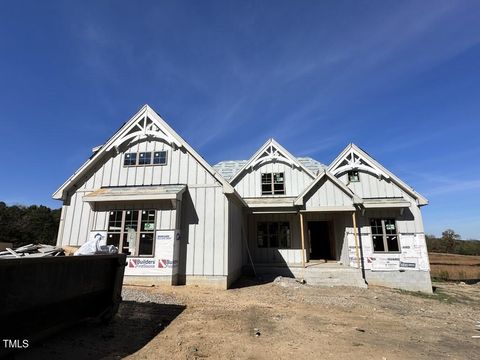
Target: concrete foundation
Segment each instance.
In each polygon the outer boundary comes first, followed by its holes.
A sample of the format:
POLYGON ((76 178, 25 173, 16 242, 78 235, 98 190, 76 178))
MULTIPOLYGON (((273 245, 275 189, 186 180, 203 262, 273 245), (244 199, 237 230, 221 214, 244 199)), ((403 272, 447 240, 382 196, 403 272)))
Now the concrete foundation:
POLYGON ((172 283, 172 276, 134 276, 130 275, 124 277, 124 285, 136 285, 149 286, 162 284, 167 285, 196 285, 204 287, 208 287, 222 289, 227 289, 228 282, 227 280, 227 276, 204 276, 178 275, 178 279, 176 283, 172 283))
POLYGON ((365 270, 366 279, 369 285, 375 285, 401 289, 411 291, 417 291, 431 294, 433 293, 431 280, 429 271, 390 271, 380 272, 368 270, 365 270))

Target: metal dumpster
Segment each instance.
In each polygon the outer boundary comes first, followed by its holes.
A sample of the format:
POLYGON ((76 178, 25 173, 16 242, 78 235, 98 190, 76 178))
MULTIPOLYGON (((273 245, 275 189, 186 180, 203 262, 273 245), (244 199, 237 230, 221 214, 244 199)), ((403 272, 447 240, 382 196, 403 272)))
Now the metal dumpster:
MULTIPOLYGON (((110 318, 117 312, 121 299, 121 292, 126 258, 124 254, 110 255, 75 256, 8 259, 0 260, 0 339, 26 340, 31 343, 60 329, 86 318, 95 317, 110 318)), ((0 357, 6 349, 0 343, 0 357)))

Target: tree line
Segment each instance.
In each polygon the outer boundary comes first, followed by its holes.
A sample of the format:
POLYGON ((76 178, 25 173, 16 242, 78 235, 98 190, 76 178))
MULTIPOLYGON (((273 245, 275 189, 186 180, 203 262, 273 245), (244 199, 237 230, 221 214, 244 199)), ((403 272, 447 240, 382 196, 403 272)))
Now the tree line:
POLYGON ((0 202, 0 242, 13 243, 12 247, 16 247, 31 243, 38 243, 54 245, 56 244, 57 233, 60 219, 61 209, 51 209, 45 206, 39 206, 35 205, 29 206, 15 205, 9 206, 4 202, 0 202))
MULTIPOLYGON (((9 206, 4 202, 0 202, 0 242, 12 243, 14 248, 20 246, 31 243, 39 243, 55 245, 56 241, 61 212, 61 209, 51 209, 45 206, 39 206, 35 205, 29 206, 15 205, 9 206)), ((446 229, 439 239, 433 235, 426 235, 426 240, 428 251, 433 252, 447 253, 467 255, 480 255, 480 241, 476 240, 461 240, 461 236, 451 229, 446 229)))
POLYGON ((442 232, 442 236, 438 238, 433 235, 426 235, 426 239, 427 247, 429 252, 444 253, 458 254, 465 255, 480 255, 480 240, 461 240, 461 236, 451 229, 448 229, 442 232))

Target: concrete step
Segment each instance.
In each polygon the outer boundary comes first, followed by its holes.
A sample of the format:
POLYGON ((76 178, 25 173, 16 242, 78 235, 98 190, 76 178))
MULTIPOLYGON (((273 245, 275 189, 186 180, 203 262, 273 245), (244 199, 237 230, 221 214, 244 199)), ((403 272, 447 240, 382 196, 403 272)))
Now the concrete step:
POLYGON ((356 269, 350 269, 329 269, 310 271, 306 271, 302 273, 301 271, 293 271, 295 277, 299 278, 303 277, 307 284, 314 285, 337 286, 351 286, 365 288, 367 287, 364 280, 363 280, 361 272, 356 269))
POLYGON ((258 275, 269 276, 273 275, 288 277, 294 277, 298 279, 304 279, 308 285, 331 286, 349 286, 367 288, 367 286, 362 276, 361 271, 346 266, 328 267, 317 266, 313 267, 308 267, 304 269, 301 267, 289 267, 283 266, 279 267, 269 266, 259 266, 255 268, 258 275))

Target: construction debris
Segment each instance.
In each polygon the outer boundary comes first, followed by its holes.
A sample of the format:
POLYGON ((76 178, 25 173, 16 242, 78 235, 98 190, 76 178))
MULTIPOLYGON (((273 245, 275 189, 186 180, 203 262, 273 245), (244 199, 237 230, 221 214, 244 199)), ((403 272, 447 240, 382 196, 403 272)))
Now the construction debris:
POLYGON ((63 256, 65 254, 62 248, 50 245, 40 244, 27 244, 29 245, 22 246, 15 249, 7 248, 6 247, 6 251, 0 251, 0 259, 24 258, 43 257, 63 256))

